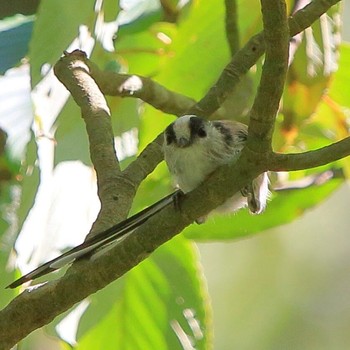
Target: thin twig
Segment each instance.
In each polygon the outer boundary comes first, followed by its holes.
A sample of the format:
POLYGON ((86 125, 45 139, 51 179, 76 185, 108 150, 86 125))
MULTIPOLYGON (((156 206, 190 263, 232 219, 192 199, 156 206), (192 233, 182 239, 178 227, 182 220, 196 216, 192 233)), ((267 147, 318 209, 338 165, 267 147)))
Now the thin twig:
POLYGON ((240 47, 240 42, 238 24, 238 11, 237 4, 236 0, 225 0, 225 25, 227 41, 231 52, 231 56, 234 56, 240 47))
POLYGON ((136 160, 129 164, 129 166, 125 169, 123 173, 125 177, 129 178, 133 183, 135 187, 138 187, 141 182, 148 176, 163 159, 163 153, 162 149, 163 141, 163 132, 150 143, 146 147, 137 158, 136 160))
POLYGON ((349 156, 350 152, 350 136, 344 139, 332 144, 319 149, 301 153, 295 154, 283 154, 273 153, 267 161, 269 170, 274 171, 292 171, 306 169, 316 167, 330 163, 336 161, 345 157, 349 156))

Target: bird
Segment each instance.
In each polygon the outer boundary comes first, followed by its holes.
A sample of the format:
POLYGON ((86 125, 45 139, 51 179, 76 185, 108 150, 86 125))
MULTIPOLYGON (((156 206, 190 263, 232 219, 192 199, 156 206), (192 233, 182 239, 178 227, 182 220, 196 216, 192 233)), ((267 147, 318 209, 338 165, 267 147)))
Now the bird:
MULTIPOLYGON (((178 118, 165 129, 163 147, 164 158, 177 190, 142 211, 96 235, 59 256, 47 262, 8 285, 6 288, 15 288, 26 282, 47 274, 86 256, 90 256, 96 252, 112 244, 116 244, 129 235, 150 218, 170 204, 174 204, 178 207, 179 198, 197 187, 206 180, 209 175, 222 165, 235 162, 238 158, 246 143, 248 130, 246 125, 238 122, 226 120, 210 121, 195 115, 185 115, 178 118)), ((234 212, 247 206, 252 214, 260 214, 265 208, 269 194, 267 173, 263 172, 212 212, 234 212)), ((197 218, 196 222, 200 224, 206 221, 207 216, 197 218)))
MULTIPOLYGON (((225 120, 209 121, 195 115, 184 115, 171 124, 165 129, 164 144, 164 158, 174 181, 174 185, 186 193, 190 192, 197 187, 215 170, 222 165, 235 162, 238 158, 247 141, 248 129, 246 125, 235 121, 225 120)), ((269 191, 268 186, 269 182, 267 173, 265 171, 254 179, 237 193, 227 200, 213 211, 221 213, 230 212, 234 212, 244 207, 248 206, 249 211, 254 214, 259 214, 265 209, 267 200, 269 196, 269 191)), ((206 220, 207 216, 196 219, 196 223, 202 223, 206 220)))

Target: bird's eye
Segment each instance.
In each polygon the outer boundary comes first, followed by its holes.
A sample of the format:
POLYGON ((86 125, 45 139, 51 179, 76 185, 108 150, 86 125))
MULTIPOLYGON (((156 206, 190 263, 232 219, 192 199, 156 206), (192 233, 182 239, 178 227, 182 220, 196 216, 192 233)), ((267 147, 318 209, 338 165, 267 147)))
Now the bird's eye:
POLYGON ((207 136, 207 133, 204 128, 199 128, 197 133, 200 138, 203 138, 207 136))

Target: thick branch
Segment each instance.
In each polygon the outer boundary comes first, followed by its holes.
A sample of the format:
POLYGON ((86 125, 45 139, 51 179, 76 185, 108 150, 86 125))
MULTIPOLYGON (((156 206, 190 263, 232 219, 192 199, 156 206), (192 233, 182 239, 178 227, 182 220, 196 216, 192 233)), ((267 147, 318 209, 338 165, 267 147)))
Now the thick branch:
POLYGON ((158 109, 166 113, 173 114, 179 116, 183 114, 196 103, 196 101, 184 95, 171 91, 149 78, 136 75, 120 74, 108 71, 101 71, 95 64, 90 61, 86 61, 91 70, 91 74, 103 93, 110 96, 131 97, 138 98, 158 109))
POLYGON ((132 183, 122 176, 114 146, 114 137, 110 117, 110 112, 104 97, 90 74, 89 68, 86 62, 86 55, 81 51, 77 50, 69 54, 67 52, 56 64, 54 69, 57 77, 66 87, 71 93, 75 101, 81 109, 83 118, 85 122, 90 144, 90 155, 97 174, 98 193, 101 203, 101 210, 99 216, 99 220, 96 221, 93 231, 100 231, 114 224, 120 220, 125 219, 129 210, 135 193, 135 189, 132 183))
POLYGON ((79 260, 61 279, 40 286, 33 290, 24 292, 15 298, 7 307, 0 311, 0 349, 9 349, 32 331, 52 321, 55 317, 86 297, 104 287, 111 282, 124 274, 143 260, 158 247, 181 231, 198 217, 204 215, 224 201, 231 194, 238 191, 251 178, 255 175, 257 170, 252 166, 248 169, 245 162, 235 166, 226 166, 220 169, 212 175, 208 182, 199 187, 181 201, 181 212, 172 206, 167 207, 153 217, 133 233, 105 254, 99 254, 90 259, 79 260), (203 204, 198 206, 199 201, 203 204))
POLYGON ((247 147, 256 152, 265 152, 272 148, 271 143, 275 119, 278 109, 284 86, 288 64, 289 42, 289 31, 286 10, 286 5, 284 0, 261 0, 263 19, 266 51, 262 74, 256 97, 250 113, 250 120, 247 147))

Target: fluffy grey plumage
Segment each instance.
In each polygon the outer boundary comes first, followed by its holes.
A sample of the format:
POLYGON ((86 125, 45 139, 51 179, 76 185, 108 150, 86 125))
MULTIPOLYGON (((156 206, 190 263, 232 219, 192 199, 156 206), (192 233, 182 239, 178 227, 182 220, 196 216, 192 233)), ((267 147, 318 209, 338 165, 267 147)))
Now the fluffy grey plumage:
MULTIPOLYGON (((233 162, 238 158, 247 140, 247 126, 238 122, 228 121, 208 121, 193 115, 186 115, 179 118, 173 123, 168 126, 165 132, 164 149, 164 157, 176 186, 186 193, 194 189, 208 177, 208 175, 221 165, 233 162)), ((223 211, 235 211, 243 207, 247 206, 252 213, 259 214, 264 210, 268 196, 268 178, 266 173, 263 173, 219 207, 215 210, 222 212, 223 211)), ((197 222, 203 222, 205 218, 199 218, 197 222)))

